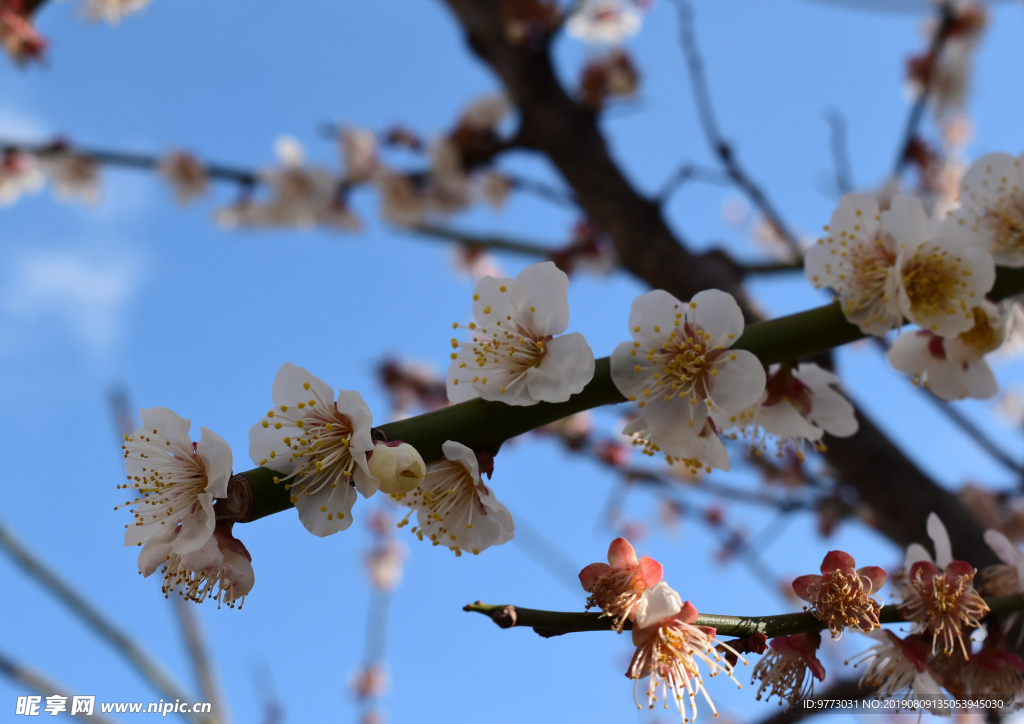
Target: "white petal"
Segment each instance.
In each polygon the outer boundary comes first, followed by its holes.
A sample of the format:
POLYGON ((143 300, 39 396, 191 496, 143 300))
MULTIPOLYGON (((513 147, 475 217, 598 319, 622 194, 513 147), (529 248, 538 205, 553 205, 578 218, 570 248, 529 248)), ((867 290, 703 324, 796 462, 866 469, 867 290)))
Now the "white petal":
POLYGON ((367 452, 373 449, 373 444, 371 435, 372 421, 372 415, 367 405, 359 393, 355 391, 338 390, 337 411, 350 419, 353 429, 351 447, 355 450, 367 452))
POLYGON ((216 522, 213 507, 213 496, 208 493, 203 493, 198 496, 198 502, 193 505, 193 509, 184 515, 181 520, 181 529, 172 546, 175 553, 183 555, 193 552, 204 546, 213 535, 216 522))
POLYGON ((284 405, 292 406, 301 401, 306 402, 315 395, 319 397, 323 404, 328 404, 334 400, 333 390, 330 386, 304 369, 289 363, 284 363, 275 376, 272 391, 272 401, 275 406, 284 405), (310 390, 305 389, 306 382, 310 385, 310 390))
POLYGON ((547 346, 547 351, 539 366, 527 369, 527 381, 530 397, 535 400, 554 403, 567 401, 571 395, 581 392, 592 379, 594 374, 595 364, 593 352, 581 333, 572 333, 551 339, 547 346))
POLYGON ((842 196, 831 218, 829 226, 829 233, 833 236, 838 236, 844 231, 859 238, 874 239, 879 223, 877 217, 879 213, 878 203, 874 197, 862 194, 852 193, 842 196))
POLYGON ((165 563, 172 552, 172 543, 177 534, 176 526, 165 526, 166 529, 161 536, 155 537, 144 544, 139 556, 138 563, 139 571, 144 577, 148 577, 165 563))
POLYGON ((364 498, 368 498, 374 494, 379 490, 381 481, 372 474, 369 469, 365 453, 353 449, 351 453, 356 465, 353 475, 353 481, 358 491, 364 498))
POLYGON ((645 590, 633 610, 636 617, 636 624, 638 628, 647 628, 679 613, 682 609, 683 602, 679 594, 663 581, 645 590))
POLYGON ((932 540, 935 550, 935 564, 941 569, 945 569, 948 564, 953 560, 950 538, 946 529, 940 518, 934 513, 930 513, 927 522, 927 531, 929 536, 932 540))
POLYGON ((675 396, 668 399, 659 396, 649 398, 643 409, 643 415, 651 431, 651 439, 668 454, 677 455, 672 451, 681 448, 686 449, 686 445, 702 431, 708 415, 707 405, 701 399, 692 404, 687 398, 675 396))
POLYGON ((961 181, 960 192, 960 199, 963 206, 971 210, 982 211, 990 209, 998 205, 1012 190, 1015 182, 1019 184, 1019 168, 1017 159, 1005 153, 991 153, 978 158, 966 171, 961 181))
POLYGON ((194 572, 213 571, 218 571, 223 563, 223 554, 219 547, 218 542, 215 536, 211 536, 202 547, 194 551, 181 555, 181 567, 194 572))
POLYGON ((811 441, 819 440, 823 434, 823 430, 812 424, 785 399, 778 403, 770 406, 762 407, 754 422, 762 427, 767 433, 783 440, 790 439, 796 440, 804 439, 811 441))
POLYGON ((296 491, 297 498, 295 505, 302 523, 309 532, 319 537, 325 537, 346 529, 351 526, 353 519, 351 511, 358 497, 356 488, 351 485, 341 483, 335 488, 328 487, 312 495, 307 495, 300 491, 296 491))
POLYGON ((622 342, 613 351, 610 362, 611 376, 613 382, 620 393, 627 398, 633 397, 639 399, 643 399, 643 391, 652 381, 652 374, 657 366, 655 362, 647 359, 646 350, 635 348, 633 342, 622 342), (637 354, 632 354, 635 349, 637 354))
POLYGON ((466 374, 468 367, 460 367, 464 360, 457 359, 451 361, 446 378, 446 389, 448 399, 453 405, 480 397, 478 393, 471 383, 471 377, 466 374))
POLYGON ((201 438, 196 447, 197 452, 204 462, 208 480, 205 491, 212 494, 214 498, 227 498, 227 490, 232 471, 232 453, 228 444, 218 435, 205 427, 201 427, 201 438))
POLYGON ((442 445, 443 454, 447 460, 458 463, 469 472, 475 483, 482 483, 479 468, 479 464, 475 452, 470 448, 458 442, 449 440, 442 445))
POLYGON ((941 399, 945 401, 950 401, 962 399, 967 396, 970 389, 970 383, 967 372, 962 364, 933 358, 927 370, 926 380, 928 389, 941 399))
POLYGON ((765 388, 766 375, 760 360, 750 352, 743 350, 738 350, 730 354, 736 357, 717 367, 718 375, 711 378, 709 395, 715 405, 730 411, 742 410, 757 402, 765 388))
POLYGON ((916 246, 927 239, 931 229, 931 225, 920 198, 913 196, 898 195, 892 199, 889 209, 881 213, 881 227, 895 239, 898 248, 904 245, 908 246, 916 246))
POLYGON ((656 289, 639 296, 633 301, 629 318, 629 330, 634 340, 640 341, 644 350, 660 349, 675 323, 677 312, 684 312, 689 307, 664 290, 656 289), (653 326, 659 326, 664 332, 653 333, 653 326))
POLYGON ((932 562, 932 556, 921 544, 913 543, 907 546, 905 558, 904 573, 908 576, 913 565, 918 562, 925 561, 932 562))
POLYGON ((989 399, 995 396, 999 390, 999 386, 989 365, 983 358, 967 364, 966 376, 968 387, 967 396, 973 399, 989 399))
POLYGON ((685 310, 687 320, 695 324, 711 337, 712 346, 719 345, 729 347, 743 334, 744 322, 742 311, 732 295, 716 289, 711 289, 700 292, 694 296, 685 310))
POLYGON ((477 324, 486 329, 491 333, 495 332, 495 322, 500 321, 505 324, 509 317, 514 317, 516 312, 511 295, 507 292, 517 283, 513 279, 485 276, 477 281, 474 291, 473 315, 477 324), (507 291, 501 292, 503 286, 507 291))
POLYGON ((567 294, 569 282, 567 275, 550 260, 528 266, 516 277, 516 283, 510 290, 513 302, 519 313, 519 319, 530 324, 522 325, 537 332, 539 336, 560 335, 567 329, 570 315, 567 294))
POLYGON ((181 417, 171 410, 163 407, 148 409, 140 409, 140 416, 143 424, 142 429, 145 434, 149 435, 155 430, 173 445, 185 449, 192 448, 189 433, 191 424, 189 420, 181 417))
POLYGON ((1016 566, 1020 554, 1014 545, 1005 535, 998 531, 993 529, 987 529, 984 533, 984 538, 986 542, 1002 561, 1008 564, 1016 566))
POLYGON ((815 389, 812 403, 812 408, 809 414, 810 419, 830 434, 837 437, 850 437, 858 431, 859 426, 853 405, 840 393, 829 387, 815 389))
POLYGON ((929 348, 932 337, 928 332, 917 331, 899 335, 885 355, 894 369, 907 374, 920 374, 932 364, 935 359, 932 355, 929 348))

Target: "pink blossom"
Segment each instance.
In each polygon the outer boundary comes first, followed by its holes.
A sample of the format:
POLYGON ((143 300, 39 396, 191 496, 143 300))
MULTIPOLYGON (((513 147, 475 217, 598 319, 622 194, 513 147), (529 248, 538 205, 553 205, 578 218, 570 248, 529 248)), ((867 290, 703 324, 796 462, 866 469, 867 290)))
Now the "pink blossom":
POLYGON ((880 602, 871 596, 885 584, 886 572, 877 566, 871 566, 855 569, 855 558, 842 551, 830 551, 825 557, 821 566, 821 575, 806 575, 798 577, 793 583, 793 589, 798 597, 811 603, 810 610, 818 618, 827 625, 833 638, 838 639, 847 625, 866 632, 879 627, 880 602))
POLYGON ((625 621, 639 602, 644 591, 661 582, 663 575, 663 569, 660 563, 646 556, 638 559, 632 546, 626 539, 621 537, 614 540, 609 547, 608 564, 599 562, 588 565, 578 574, 582 587, 591 594, 587 602, 587 608, 598 607, 607 615, 613 618, 615 629, 621 632, 625 621))

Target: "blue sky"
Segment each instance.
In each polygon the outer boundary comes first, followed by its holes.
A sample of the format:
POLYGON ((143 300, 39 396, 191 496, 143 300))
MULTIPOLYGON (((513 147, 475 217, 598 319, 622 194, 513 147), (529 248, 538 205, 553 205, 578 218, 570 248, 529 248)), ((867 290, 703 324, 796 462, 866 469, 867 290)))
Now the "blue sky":
MULTIPOLYGON (((157 178, 126 170, 104 175, 103 201, 94 208, 55 202, 47 191, 0 210, 0 400, 7 411, 0 424, 7 479, 0 515, 29 545, 191 685, 171 607, 135 569, 135 551, 120 548, 124 514, 113 512, 123 468, 106 398, 112 386, 125 387, 138 407, 166 406, 222 435, 233 447, 236 470, 248 469, 247 430, 266 410, 275 371, 286 360, 305 367, 335 387, 359 390, 382 422, 388 403, 373 378, 374 363, 388 352, 444 365, 451 322, 469 317, 472 282, 453 271, 449 249, 396 232, 375 220, 376 198, 364 191, 354 199, 369 228, 359 237, 313 232, 225 233, 210 223, 212 209, 233 199, 229 189, 181 211, 157 178), (298 323, 310 298, 335 311, 312 330, 298 323)), ((258 0, 156 0, 115 29, 82 21, 76 3, 50 3, 40 15, 41 30, 53 40, 48 66, 21 71, 0 62, 0 136, 35 141, 61 133, 85 145, 151 153, 183 146, 213 161, 255 167, 271 163, 273 140, 285 132, 301 139, 312 159, 336 166, 335 148, 316 131, 328 120, 381 128, 400 121, 428 136, 445 130, 468 101, 498 86, 470 54, 440 2, 304 3, 302 7, 258 0)), ((582 609, 585 596, 575 582, 537 565, 525 528, 537 529, 578 567, 603 558, 612 535, 599 520, 614 477, 544 441, 530 439, 501 451, 492 486, 520 523, 520 537, 477 558, 453 556, 401 534, 411 553, 404 581, 394 596, 388 646, 392 688, 383 705, 391 720, 521 722, 524 718, 658 721, 635 713, 625 670, 629 639, 594 633, 543 640, 524 630, 504 631, 460 608, 473 600, 567 610, 582 609)), ((833 206, 826 108, 846 115, 856 183, 872 188, 890 167, 907 108, 902 62, 922 46, 918 17, 855 12, 798 0, 697 0, 698 31, 723 132, 793 226, 810 235, 827 222, 833 206)), ((267 669, 290 723, 356 720, 347 683, 361 659, 370 594, 360 560, 371 541, 361 521, 380 500, 359 503, 353 529, 322 541, 305 533, 292 510, 235 530, 252 554, 258 583, 241 611, 198 607, 237 723, 260 721, 263 693, 254 687, 253 669, 267 669)), ((673 9, 663 0, 630 46, 644 77, 641 95, 603 120, 616 157, 639 187, 653 193, 681 161, 713 163, 698 127, 679 53, 673 9)), ((154 701, 161 696, 2 556, 4 651, 101 700, 154 701)), ((868 346, 840 351, 840 371, 852 394, 927 472, 949 487, 971 479, 997 488, 1013 484, 1012 477, 959 435, 868 346)), ((716 540, 694 523, 671 532, 658 527, 656 501, 639 491, 628 501, 627 516, 649 523, 640 551, 664 562, 667 580, 703 612, 780 613, 792 605, 758 588, 740 564, 715 564, 716 540)), ((1020 38, 1024 17, 1019 4, 1000 4, 979 54, 972 107, 977 136, 967 153, 1021 152, 1020 38)), ((826 549, 843 547, 864 563, 892 566, 900 552, 859 525, 845 524, 831 540, 818 540, 813 519, 796 515, 762 556, 781 574, 813 573, 826 549)), ((644 289, 623 274, 578 278, 570 289, 571 330, 583 332, 600 357, 625 337, 630 300, 644 289)), ((721 243, 746 259, 764 254, 722 220, 721 207, 735 192, 691 184, 668 205, 671 222, 697 249, 721 243)), ((516 199, 505 214, 473 210, 454 224, 559 243, 575 218, 534 199, 516 199)), ((766 308, 779 315, 822 303, 800 276, 757 281, 751 288, 766 308)), ((716 679, 709 685, 722 712, 754 721, 776 710, 716 679)), ((1020 433, 996 422, 991 402, 956 405, 1019 459, 1020 433)), ((556 49, 560 72, 570 81, 586 57, 583 47, 563 38, 556 49)), ((545 163, 518 153, 501 162, 524 175, 556 181, 545 163)), ((730 518, 759 532, 767 521, 762 511, 726 503, 730 518)), ((996 370, 1004 386, 1021 380, 1021 364, 1010 362, 996 370)), ((847 642, 825 661, 831 673, 860 644, 847 642)), ((24 691, 0 679, 0 712, 24 691)), ((753 488, 758 481, 739 471, 720 480, 753 488)), ((611 433, 619 414, 610 410, 597 423, 611 433)), ((525 262, 512 257, 498 260, 513 275, 525 262)))

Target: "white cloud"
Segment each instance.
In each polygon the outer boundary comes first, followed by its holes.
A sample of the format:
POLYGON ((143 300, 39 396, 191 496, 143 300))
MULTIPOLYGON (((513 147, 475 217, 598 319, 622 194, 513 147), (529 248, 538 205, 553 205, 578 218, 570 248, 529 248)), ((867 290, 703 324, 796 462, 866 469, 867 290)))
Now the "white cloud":
POLYGON ((9 326, 13 324, 22 335, 27 334, 52 336, 70 330, 90 351, 101 352, 110 348, 119 336, 124 308, 130 300, 141 275, 141 265, 137 257, 122 251, 87 249, 64 249, 26 253, 15 259, 0 299, 0 308, 9 326))

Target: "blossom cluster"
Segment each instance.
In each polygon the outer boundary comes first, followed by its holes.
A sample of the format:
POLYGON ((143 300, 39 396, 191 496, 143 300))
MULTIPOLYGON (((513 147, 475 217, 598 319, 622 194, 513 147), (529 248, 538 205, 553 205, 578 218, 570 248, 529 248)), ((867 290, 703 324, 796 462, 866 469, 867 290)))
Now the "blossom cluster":
POLYGON ((801 459, 805 444, 820 448, 824 432, 845 438, 858 430, 853 408, 835 388, 836 376, 812 363, 776 365, 766 371, 757 357, 750 352, 733 348, 742 336, 745 325, 743 314, 733 296, 718 290, 702 291, 685 304, 663 290, 654 290, 635 299, 629 319, 632 341, 620 343, 611 356, 611 378, 620 392, 640 407, 641 415, 630 422, 624 430, 647 454, 664 453, 670 463, 680 461, 692 470, 729 469, 729 457, 719 435, 750 437, 752 449, 760 453, 769 438, 776 440, 779 456, 787 439, 796 442, 801 459))
POLYGON ((684 721, 692 721, 697 715, 697 693, 701 694, 716 717, 718 711, 705 687, 700 665, 704 666, 710 678, 722 673, 739 686, 733 674, 735 662, 742 657, 728 644, 717 642, 715 628, 696 624, 699 611, 688 601, 684 602, 679 594, 663 581, 663 567, 649 557, 637 558, 633 548, 625 538, 612 541, 608 554, 608 563, 592 563, 578 574, 583 589, 589 593, 587 608, 596 607, 612 619, 614 629, 621 632, 627 622, 631 623, 633 644, 636 648, 625 675, 634 681, 634 695, 641 679, 650 678, 646 693, 648 704, 652 709, 660 695, 666 706, 672 698, 684 721))
POLYGON ((834 289, 846 318, 866 334, 883 336, 908 320, 920 328, 897 337, 888 353, 889 362, 946 401, 968 397, 983 399, 994 396, 999 389, 985 356, 1002 346, 1014 313, 1012 303, 996 304, 985 298, 995 283, 995 266, 1024 267, 1024 171, 1021 159, 994 152, 980 158, 965 172, 960 187, 960 204, 941 220, 929 217, 919 198, 896 195, 886 210, 880 210, 877 200, 857 193, 843 196, 824 237, 805 254, 805 274, 812 285, 834 289))
MULTIPOLYGON (((904 568, 895 576, 896 610, 911 627, 900 632, 881 628, 881 603, 876 596, 886 582, 886 573, 876 565, 857 568, 853 557, 841 550, 826 554, 819 574, 800 576, 791 583, 794 593, 809 604, 805 607, 836 640, 849 628, 872 639, 871 646, 845 663, 864 667, 859 685, 873 689, 876 699, 931 700, 934 707, 949 694, 959 699, 989 699, 1013 710, 1024 706, 1024 661, 1005 647, 1006 633, 1015 623, 1016 613, 1002 620, 986 616, 990 610, 982 597, 1024 594, 1024 555, 1001 534, 990 529, 984 536, 1003 563, 987 568, 977 589, 974 584, 976 572, 969 564, 953 559, 948 533, 934 513, 927 522, 935 556, 918 543, 908 546, 904 568), (984 639, 971 640, 973 631, 985 632, 984 639)), ((662 565, 649 557, 637 557, 631 544, 619 537, 609 547, 608 562, 585 566, 578 577, 588 594, 587 609, 598 607, 616 632, 631 627, 636 648, 626 676, 635 680, 651 677, 647 695, 652 707, 663 687, 666 699, 673 697, 685 722, 696 717, 695 693, 702 693, 714 711, 698 665, 706 665, 709 677, 723 672, 731 678, 740 653, 764 654, 753 670, 752 683, 759 683, 757 699, 775 697, 788 708, 813 695, 814 681, 824 682, 827 673, 818 656, 823 636, 814 629, 770 639, 758 633, 723 643, 716 641, 716 629, 701 625, 697 610, 664 582, 662 565)))

